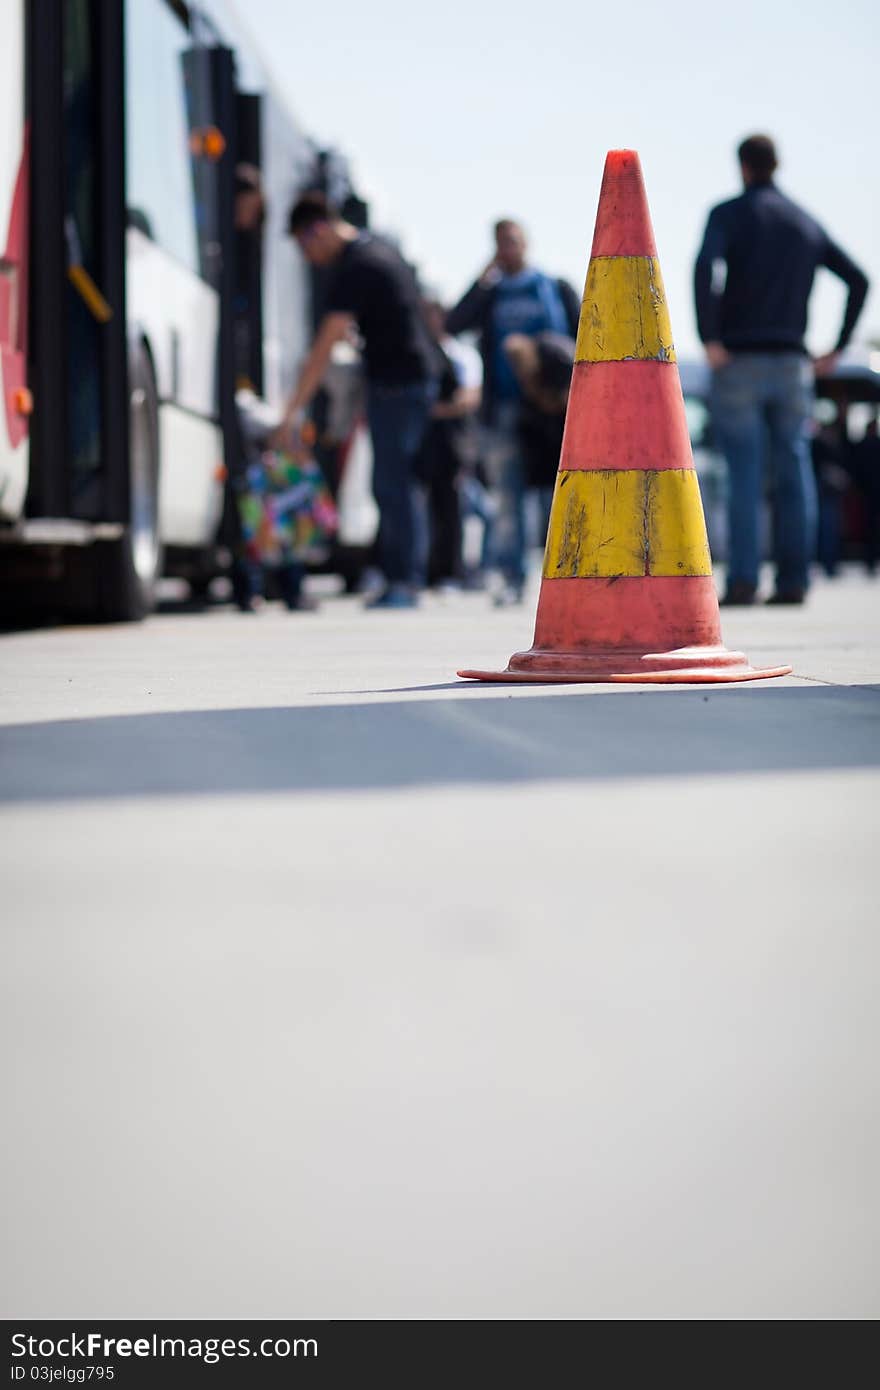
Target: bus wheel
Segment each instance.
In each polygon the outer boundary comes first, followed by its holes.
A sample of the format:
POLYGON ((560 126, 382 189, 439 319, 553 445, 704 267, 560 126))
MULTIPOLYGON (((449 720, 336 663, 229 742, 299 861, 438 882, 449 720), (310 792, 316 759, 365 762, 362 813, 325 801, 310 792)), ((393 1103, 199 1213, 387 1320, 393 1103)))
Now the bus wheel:
POLYGON ((129 409, 129 443, 130 519, 122 537, 112 542, 99 543, 99 604, 101 617, 106 621, 138 621, 155 608, 157 583, 161 573, 162 549, 159 534, 159 445, 157 393, 151 364, 144 346, 133 349, 129 365, 130 404, 129 409))

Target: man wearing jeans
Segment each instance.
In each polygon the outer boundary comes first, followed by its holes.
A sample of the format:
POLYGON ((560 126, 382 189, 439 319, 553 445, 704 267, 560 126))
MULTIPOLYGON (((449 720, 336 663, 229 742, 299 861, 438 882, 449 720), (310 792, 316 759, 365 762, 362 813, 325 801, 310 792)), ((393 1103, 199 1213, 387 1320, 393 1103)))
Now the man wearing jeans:
POLYGON ((808 587, 816 520, 816 500, 809 445, 814 373, 830 373, 840 351, 847 345, 867 294, 868 278, 811 217, 785 196, 772 180, 778 162, 772 140, 759 134, 744 140, 738 150, 745 193, 711 210, 695 269, 695 293, 698 328, 712 372, 712 421, 728 466, 729 563, 727 591, 721 602, 730 605, 752 604, 757 596, 759 561, 759 522, 765 440, 770 460, 774 498, 774 543, 777 585, 770 603, 802 603, 808 587), (849 291, 841 331, 834 351, 811 364, 804 345, 808 302, 816 269, 823 265, 845 281, 849 291))
POLYGON ((447 316, 447 330, 453 334, 477 330, 484 369, 482 408, 486 468, 495 487, 499 509, 492 525, 489 560, 501 573, 504 586, 494 598, 498 606, 520 601, 526 577, 526 467, 521 438, 522 390, 504 344, 512 334, 530 337, 545 333, 576 336, 581 303, 571 286, 538 270, 527 262, 527 240, 521 225, 506 217, 494 224, 495 254, 486 269, 447 316))
POLYGON ((436 390, 436 365, 414 274, 391 244, 358 229, 340 217, 320 192, 302 196, 290 212, 289 229, 310 264, 332 269, 324 306, 324 316, 277 435, 278 442, 301 423, 305 408, 322 382, 334 344, 357 330, 362 340, 367 386, 367 411, 373 450, 373 488, 380 515, 379 554, 386 581, 385 591, 368 606, 398 608, 414 607, 424 565, 424 525, 420 517, 414 469, 436 390))

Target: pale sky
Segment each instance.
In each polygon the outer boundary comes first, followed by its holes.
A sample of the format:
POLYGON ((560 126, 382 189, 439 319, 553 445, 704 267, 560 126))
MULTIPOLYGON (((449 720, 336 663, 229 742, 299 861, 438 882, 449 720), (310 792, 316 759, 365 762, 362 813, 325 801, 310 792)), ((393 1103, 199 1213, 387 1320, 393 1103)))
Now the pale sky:
MULTIPOLYGON (((350 159, 360 192, 372 205, 374 227, 393 230, 426 278, 447 297, 458 298, 491 254, 490 225, 500 215, 513 215, 528 227, 534 264, 583 287, 605 154, 609 148, 634 147, 640 153, 679 354, 698 351, 691 292, 692 264, 709 206, 740 191, 734 150, 742 136, 759 131, 773 135, 780 151, 779 186, 816 216, 870 276, 873 290, 856 332, 856 341, 880 335, 880 201, 878 197, 878 28, 875 0, 737 0, 734 5, 702 0, 592 4, 550 0, 522 7, 490 0, 448 0, 431 6, 406 0, 332 0, 324 5, 246 0, 247 22, 299 122, 322 144, 337 145, 350 159)), ((814 351, 830 350, 839 328, 844 287, 824 270, 814 290, 808 339, 814 351)))

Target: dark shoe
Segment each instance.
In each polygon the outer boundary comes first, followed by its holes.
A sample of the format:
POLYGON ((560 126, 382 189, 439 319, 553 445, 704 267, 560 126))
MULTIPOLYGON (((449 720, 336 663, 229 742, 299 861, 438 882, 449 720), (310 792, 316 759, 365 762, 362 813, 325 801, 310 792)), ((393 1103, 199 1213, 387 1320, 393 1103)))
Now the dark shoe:
POLYGON ((756 601, 756 587, 745 582, 737 581, 730 585, 720 602, 720 606, 752 606, 756 601))
POLYGON ((365 604, 365 609, 410 609, 418 606, 417 596, 406 586, 392 585, 382 593, 365 604))
POLYGON ((782 590, 776 592, 766 600, 766 604, 771 606, 786 605, 802 605, 806 596, 806 591, 802 589, 793 589, 791 590, 782 590))
POLYGON ((300 594, 295 596, 285 599, 285 605, 288 611, 311 612, 315 612, 319 610, 320 606, 319 602, 315 599, 304 594, 300 594))
POLYGON ((233 600, 237 608, 244 613, 253 613, 258 611, 263 591, 263 580, 260 567, 237 557, 233 562, 230 573, 233 600))
POLYGON ((465 573, 461 581, 461 586, 464 590, 471 591, 482 591, 486 589, 487 585, 487 581, 485 572, 481 570, 473 570, 465 573))

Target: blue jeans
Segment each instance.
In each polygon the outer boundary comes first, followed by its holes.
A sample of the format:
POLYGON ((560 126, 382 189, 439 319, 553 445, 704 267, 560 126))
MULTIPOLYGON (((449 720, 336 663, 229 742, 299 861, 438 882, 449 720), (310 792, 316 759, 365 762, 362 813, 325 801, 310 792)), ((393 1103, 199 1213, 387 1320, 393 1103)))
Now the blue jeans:
MULTIPOLYGON (((497 504, 496 513, 486 534, 487 542, 483 560, 484 566, 498 569, 507 583, 518 589, 522 588, 526 580, 528 531, 527 500, 529 493, 525 456, 520 431, 521 406, 518 400, 496 403, 483 436, 484 461, 497 504)), ((547 530, 553 494, 551 487, 535 489, 538 512, 538 528, 542 546, 547 530)))
POLYGON ((430 408, 436 395, 436 388, 433 382, 422 382, 397 387, 369 384, 367 396, 367 413, 373 452, 373 491, 380 515, 378 543, 380 565, 389 584, 419 584, 423 583, 427 554, 427 522, 424 495, 414 476, 414 465, 427 428, 430 408))
POLYGON ((504 401, 495 405, 483 438, 484 460, 490 484, 497 502, 497 511, 488 532, 484 563, 499 570, 507 583, 517 588, 523 587, 526 575, 526 487, 525 464, 518 428, 520 409, 518 401, 504 401))
POLYGON ((738 353, 726 366, 714 371, 712 385, 712 419, 718 441, 726 457, 728 473, 729 560, 728 585, 740 583, 757 588, 759 567, 759 523, 765 460, 769 463, 773 493, 774 549, 777 591, 806 590, 809 580, 809 564, 814 554, 817 504, 809 441, 813 394, 812 370, 808 359, 797 353, 738 353))

